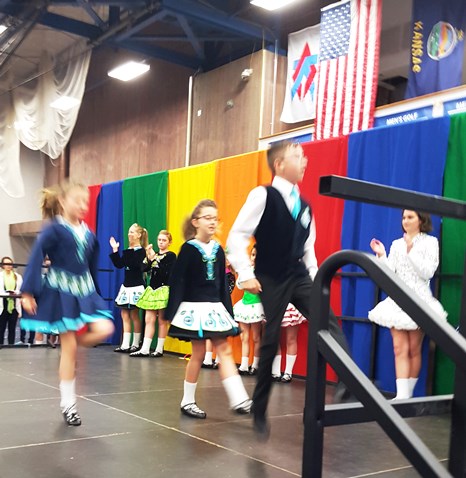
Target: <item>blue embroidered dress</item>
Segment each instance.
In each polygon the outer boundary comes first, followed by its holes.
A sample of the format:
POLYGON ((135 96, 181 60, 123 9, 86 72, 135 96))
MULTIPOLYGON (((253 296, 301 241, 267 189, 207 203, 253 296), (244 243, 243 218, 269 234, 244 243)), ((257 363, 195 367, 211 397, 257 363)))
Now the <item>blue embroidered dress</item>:
POLYGON ((204 244, 194 239, 183 244, 172 271, 169 282, 170 288, 169 300, 165 314, 165 319, 171 321, 169 335, 185 341, 197 340, 238 335, 240 331, 238 325, 232 318, 233 312, 225 272, 225 257, 223 249, 217 242, 211 240, 209 244, 204 244))
POLYGON ((37 315, 24 314, 20 326, 26 330, 33 330, 44 333, 61 333, 80 330, 85 324, 99 320, 113 318, 104 301, 96 291, 95 281, 99 246, 95 236, 83 222, 77 229, 58 216, 40 234, 32 250, 21 290, 25 293, 33 295, 37 303, 37 315), (41 272, 43 260, 47 254, 52 264, 44 279, 41 272))

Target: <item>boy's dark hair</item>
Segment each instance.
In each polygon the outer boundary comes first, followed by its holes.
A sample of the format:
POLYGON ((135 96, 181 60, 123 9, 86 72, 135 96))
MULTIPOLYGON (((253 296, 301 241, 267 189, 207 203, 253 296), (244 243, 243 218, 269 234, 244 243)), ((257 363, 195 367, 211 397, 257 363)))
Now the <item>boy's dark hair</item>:
POLYGON ((268 165, 271 170, 274 175, 275 173, 275 160, 283 157, 287 148, 296 144, 288 140, 280 140, 282 141, 277 141, 271 144, 267 152, 267 159, 268 165))
MULTIPOLYGON (((420 232, 427 233, 432 231, 433 229, 431 217, 429 213, 422 212, 418 211, 414 211, 417 215, 419 217, 420 223, 420 232)), ((403 214, 405 210, 403 210, 402 213, 403 214)))

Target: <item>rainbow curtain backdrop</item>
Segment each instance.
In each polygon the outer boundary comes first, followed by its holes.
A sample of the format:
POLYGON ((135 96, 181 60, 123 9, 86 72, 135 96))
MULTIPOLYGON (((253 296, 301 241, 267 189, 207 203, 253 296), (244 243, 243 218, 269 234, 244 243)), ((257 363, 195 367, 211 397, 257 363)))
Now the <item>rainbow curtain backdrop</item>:
MULTIPOLYGON (((319 177, 323 175, 335 174, 448 197, 466 200, 466 114, 438 118, 397 126, 379 128, 329 140, 302 143, 309 163, 301 187, 302 194, 311 203, 317 226, 316 252, 319 263, 335 251, 348 248, 370 252, 369 243, 374 236, 383 241, 388 249, 393 240, 401 237, 401 211, 388 208, 323 197, 318 194, 319 177)), ((172 251, 177 252, 183 242, 182 225, 200 199, 211 198, 217 202, 221 222, 217 237, 224 246, 230 228, 249 191, 257 185, 270 183, 271 176, 266 163, 266 152, 258 151, 184 168, 150 174, 104 185, 91 186, 91 208, 88 219, 95 229, 101 246, 100 267, 114 272, 102 271, 99 278, 102 295, 112 303, 122 280, 122 271, 114 271, 108 257, 110 250, 108 241, 111 234, 122 244, 126 244, 127 228, 136 221, 148 229, 150 242, 155 245, 160 229, 168 229, 173 235, 172 251)), ((371 323, 344 321, 343 326, 356 362, 367 374, 372 365, 377 386, 386 391, 395 391, 394 359, 390 334, 386 328, 376 328, 375 364, 370 364, 370 353, 373 337, 371 323)), ((374 286, 368 278, 336 278, 332 286, 331 304, 337 315, 366 318, 368 310, 374 306, 374 286)), ((441 272, 462 275, 466 240, 466 222, 433 218, 435 235, 441 238, 441 272)), ((456 325, 459 319, 460 278, 449 278, 439 281, 440 299, 449 314, 449 323, 456 325)), ((437 348, 435 360, 433 388, 435 393, 451 393, 454 369, 448 358, 437 348)), ((307 324, 302 324, 298 341, 298 358, 293 372, 299 375, 306 375, 307 324)), ((426 391, 428 343, 424 347, 423 369, 415 394, 420 395, 426 391)), ((189 354, 190 344, 168 338, 165 350, 189 354)), ((241 351, 239 338, 231 339, 236 361, 240 361, 241 351)), ((111 343, 118 343, 121 332, 121 319, 115 309, 117 329, 111 343)), ((240 300, 242 292, 235 290, 232 301, 240 300)), ((335 375, 329 370, 330 380, 335 375)))

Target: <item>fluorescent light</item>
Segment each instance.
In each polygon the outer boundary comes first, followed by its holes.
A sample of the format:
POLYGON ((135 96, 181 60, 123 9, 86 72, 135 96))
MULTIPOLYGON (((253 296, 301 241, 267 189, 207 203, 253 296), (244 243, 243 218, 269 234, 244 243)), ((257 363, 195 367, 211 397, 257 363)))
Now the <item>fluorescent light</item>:
POLYGON ((6 31, 8 27, 4 25, 0 25, 0 35, 6 31))
POLYGON ((71 109, 76 106, 80 104, 80 100, 77 99, 73 97, 66 96, 64 95, 55 100, 51 103, 50 104, 51 107, 59 110, 66 111, 71 109))
POLYGON ((256 6, 258 6, 270 11, 278 9, 282 7, 284 7, 294 2, 296 0, 251 0, 250 3, 256 6))
POLYGON ((118 79, 122 81, 128 81, 133 79, 143 74, 150 70, 150 65, 131 61, 119 66, 108 72, 108 76, 118 79))

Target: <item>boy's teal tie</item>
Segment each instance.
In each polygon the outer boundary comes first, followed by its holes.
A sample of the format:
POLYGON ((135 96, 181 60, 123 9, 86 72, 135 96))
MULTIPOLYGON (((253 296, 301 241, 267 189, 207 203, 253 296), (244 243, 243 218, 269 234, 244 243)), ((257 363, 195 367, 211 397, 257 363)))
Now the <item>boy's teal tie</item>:
POLYGON ((293 200, 293 206, 291 212, 292 217, 296 220, 299 214, 301 207, 301 202, 299 194, 296 187, 294 186, 291 192, 291 196, 293 200))

